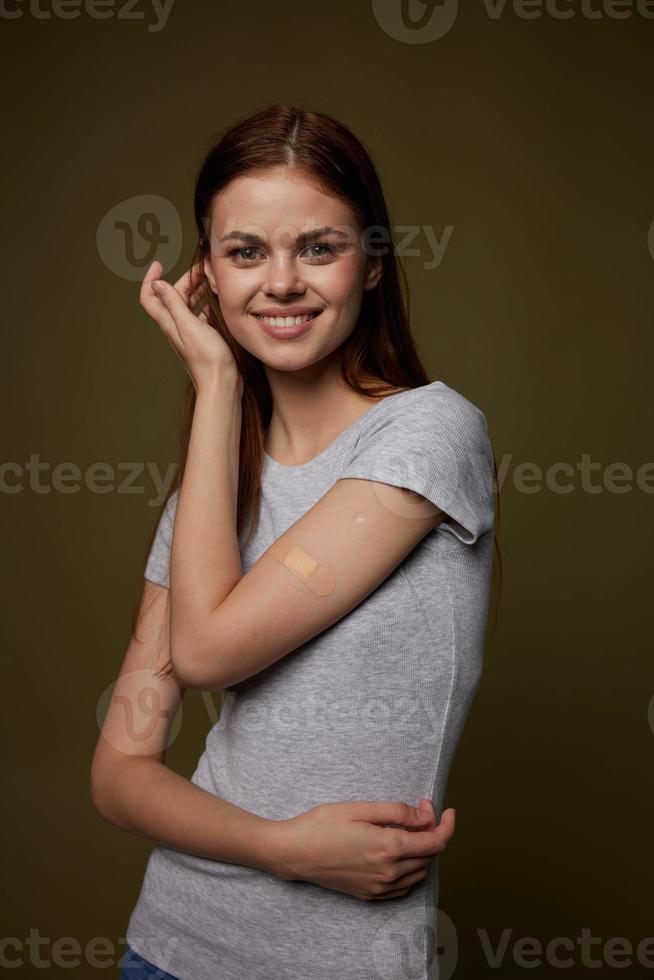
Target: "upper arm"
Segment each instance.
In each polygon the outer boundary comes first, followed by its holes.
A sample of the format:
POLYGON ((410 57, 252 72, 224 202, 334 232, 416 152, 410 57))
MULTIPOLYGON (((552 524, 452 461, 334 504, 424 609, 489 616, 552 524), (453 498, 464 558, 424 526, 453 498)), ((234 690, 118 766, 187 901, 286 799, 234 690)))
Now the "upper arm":
POLYGON ((341 619, 379 586, 424 536, 447 515, 411 491, 362 479, 341 479, 316 504, 266 550, 213 614, 202 663, 198 662, 191 686, 227 687, 267 667, 341 619))
POLYGON ((480 409, 450 390, 427 388, 387 413, 385 405, 374 414, 332 488, 263 554, 211 616, 195 663, 187 678, 190 687, 219 688, 235 684, 270 665, 341 619, 385 580, 426 534, 439 524, 466 546, 474 543, 493 524, 492 455, 485 418, 480 409), (289 567, 280 560, 289 552, 289 567))
POLYGON ((160 670, 169 661, 169 589, 145 580, 134 632, 130 639, 124 659, 111 696, 93 758, 91 770, 92 793, 97 805, 105 789, 114 766, 137 756, 164 761, 171 730, 184 690, 174 673, 164 676, 160 670))

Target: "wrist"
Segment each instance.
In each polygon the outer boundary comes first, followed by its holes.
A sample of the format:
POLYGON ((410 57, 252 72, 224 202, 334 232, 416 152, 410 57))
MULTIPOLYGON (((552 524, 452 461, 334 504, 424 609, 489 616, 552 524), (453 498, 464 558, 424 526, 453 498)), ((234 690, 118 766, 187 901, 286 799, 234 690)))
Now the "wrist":
POLYGON ((266 819, 261 833, 260 866, 265 871, 282 880, 294 880, 299 878, 293 857, 292 818, 276 820, 266 819))
POLYGON ((240 373, 235 365, 233 366, 217 366, 204 376, 196 382, 196 399, 203 398, 209 399, 217 397, 221 400, 232 397, 240 403, 243 392, 243 381, 240 373))

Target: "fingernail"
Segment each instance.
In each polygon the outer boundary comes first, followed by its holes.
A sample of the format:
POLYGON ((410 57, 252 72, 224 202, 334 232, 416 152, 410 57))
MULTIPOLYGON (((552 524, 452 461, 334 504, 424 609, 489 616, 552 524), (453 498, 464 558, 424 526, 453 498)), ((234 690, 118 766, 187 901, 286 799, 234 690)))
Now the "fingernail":
POLYGON ((152 283, 152 288, 157 295, 161 295, 164 291, 165 287, 165 283, 160 280, 154 280, 152 283))

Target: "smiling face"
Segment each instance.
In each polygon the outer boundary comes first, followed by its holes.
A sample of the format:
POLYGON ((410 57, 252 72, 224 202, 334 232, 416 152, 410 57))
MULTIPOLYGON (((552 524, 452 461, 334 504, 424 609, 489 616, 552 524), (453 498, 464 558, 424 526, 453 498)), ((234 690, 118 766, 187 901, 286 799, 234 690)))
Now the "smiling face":
POLYGON ((298 171, 283 166, 262 173, 236 178, 215 198, 211 212, 211 253, 204 261, 204 269, 212 290, 217 295, 224 320, 233 337, 265 366, 279 371, 299 371, 321 361, 339 347, 355 328, 364 290, 374 288, 381 276, 381 265, 365 253, 361 230, 351 209, 342 201, 323 192, 298 171), (313 316, 309 321, 290 319, 263 318, 263 312, 288 316, 297 312, 313 316))

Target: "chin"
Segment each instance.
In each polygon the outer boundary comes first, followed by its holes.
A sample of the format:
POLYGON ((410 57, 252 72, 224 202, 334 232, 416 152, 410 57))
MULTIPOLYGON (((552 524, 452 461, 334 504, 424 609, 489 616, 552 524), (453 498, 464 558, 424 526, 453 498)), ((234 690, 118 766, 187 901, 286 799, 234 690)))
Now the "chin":
POLYGON ((308 356, 301 357, 291 354, 285 356, 281 356, 276 357, 256 355, 262 364, 269 369, 281 372, 293 373, 301 371, 312 366, 321 360, 321 356, 307 357, 308 356))

